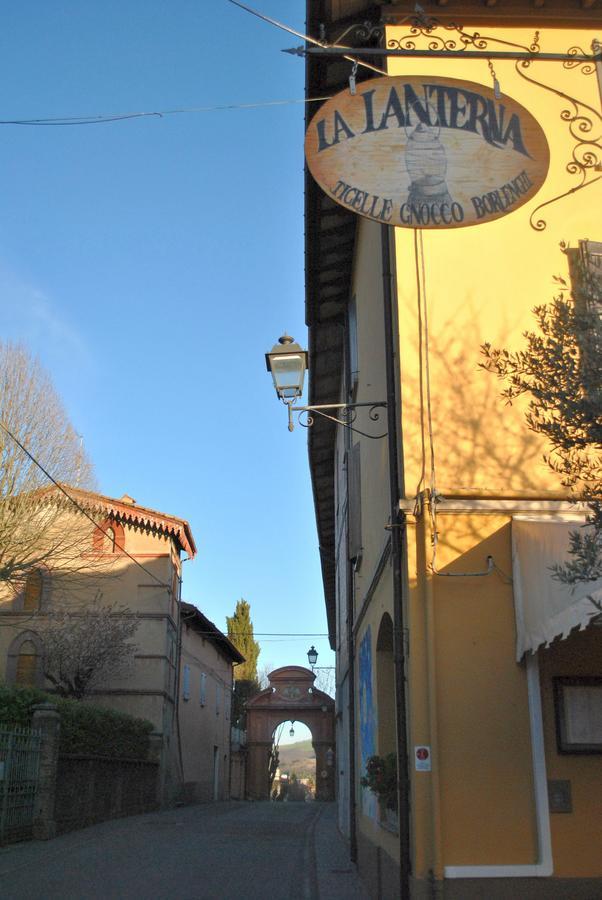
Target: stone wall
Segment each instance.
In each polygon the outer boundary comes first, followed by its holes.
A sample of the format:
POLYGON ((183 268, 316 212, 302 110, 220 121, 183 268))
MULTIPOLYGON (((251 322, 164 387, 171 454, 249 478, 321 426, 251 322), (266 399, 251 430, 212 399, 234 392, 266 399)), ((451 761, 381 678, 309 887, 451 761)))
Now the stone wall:
POLYGON ((62 833, 110 819, 146 812, 158 808, 158 783, 159 765, 155 762, 85 756, 64 755, 58 757, 55 803, 55 820, 57 833, 62 833))

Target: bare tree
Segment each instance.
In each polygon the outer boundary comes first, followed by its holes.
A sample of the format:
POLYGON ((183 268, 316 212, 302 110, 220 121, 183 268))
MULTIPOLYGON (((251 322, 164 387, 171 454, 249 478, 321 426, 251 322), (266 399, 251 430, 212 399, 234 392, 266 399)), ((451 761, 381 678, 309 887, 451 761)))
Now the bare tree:
POLYGON ((336 691, 336 671, 334 667, 315 667, 316 679, 314 683, 314 687, 334 698, 336 691))
POLYGON ((97 688, 116 678, 122 679, 132 674, 136 647, 131 641, 138 627, 138 620, 128 609, 115 606, 95 607, 79 612, 61 611, 47 615, 40 630, 44 646, 43 670, 45 676, 61 696, 81 699, 97 688))
POLYGON ((82 542, 89 539, 91 524, 81 515, 73 517, 68 528, 62 527, 61 520, 68 500, 52 484, 32 457, 59 482, 84 487, 93 487, 92 468, 82 445, 48 376, 37 361, 22 347, 0 341, 0 582, 19 590, 32 570, 59 562, 63 571, 80 565, 82 542))

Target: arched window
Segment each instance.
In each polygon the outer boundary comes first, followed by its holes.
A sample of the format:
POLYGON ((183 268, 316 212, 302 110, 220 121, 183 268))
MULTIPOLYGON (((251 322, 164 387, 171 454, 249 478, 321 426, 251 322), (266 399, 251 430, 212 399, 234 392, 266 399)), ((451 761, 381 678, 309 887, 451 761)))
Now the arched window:
POLYGON ((26 640, 21 646, 17 659, 15 677, 15 684, 24 687, 35 687, 37 683, 38 657, 37 649, 31 640, 26 640))
POLYGON ((43 651, 43 645, 39 635, 32 631, 25 631, 15 637, 8 648, 6 670, 6 684, 17 685, 24 687, 42 687, 44 682, 42 661, 43 651))
POLYGON ((115 531, 113 527, 110 526, 105 529, 106 542, 106 546, 107 552, 111 553, 115 552, 116 546, 116 538, 115 531))
POLYGON ((376 655, 376 668, 378 719, 378 749, 379 755, 383 756, 396 750, 396 720, 395 697, 395 681, 393 647, 393 625, 390 615, 386 612, 382 617, 377 638, 376 655))
POLYGON ((111 518, 107 518, 96 527, 93 533, 93 549, 95 553, 102 554, 116 554, 122 552, 125 538, 123 525, 119 522, 111 518))
POLYGON ((37 612, 41 609, 42 593, 44 584, 42 572, 39 570, 33 570, 27 577, 24 593, 23 604, 22 608, 24 612, 37 612))

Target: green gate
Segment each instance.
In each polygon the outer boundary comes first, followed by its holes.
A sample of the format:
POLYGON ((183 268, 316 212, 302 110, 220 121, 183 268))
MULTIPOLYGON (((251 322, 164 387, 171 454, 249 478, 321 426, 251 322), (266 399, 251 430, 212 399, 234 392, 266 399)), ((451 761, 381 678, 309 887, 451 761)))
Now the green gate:
POLYGON ((0 844, 31 839, 35 797, 38 779, 41 737, 38 731, 28 728, 0 728, 0 844))

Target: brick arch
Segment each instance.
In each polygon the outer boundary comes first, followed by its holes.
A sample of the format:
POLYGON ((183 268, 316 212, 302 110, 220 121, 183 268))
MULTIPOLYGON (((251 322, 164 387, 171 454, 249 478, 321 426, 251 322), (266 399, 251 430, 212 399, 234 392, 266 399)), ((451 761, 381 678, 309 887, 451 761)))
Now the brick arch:
POLYGON ((332 697, 314 688, 315 674, 308 669, 296 666, 288 666, 276 670, 269 674, 269 687, 251 699, 247 704, 247 799, 268 800, 270 788, 268 762, 275 728, 284 721, 291 720, 305 724, 312 734, 312 743, 316 757, 316 800, 334 800, 335 715, 335 704, 332 697))
POLYGON ((118 554, 123 552, 122 548, 125 548, 125 530, 121 522, 112 517, 108 517, 96 527, 93 533, 93 549, 95 553, 103 554, 112 553, 118 554), (108 549, 108 540, 106 532, 109 527, 113 529, 115 536, 115 549, 108 549))

